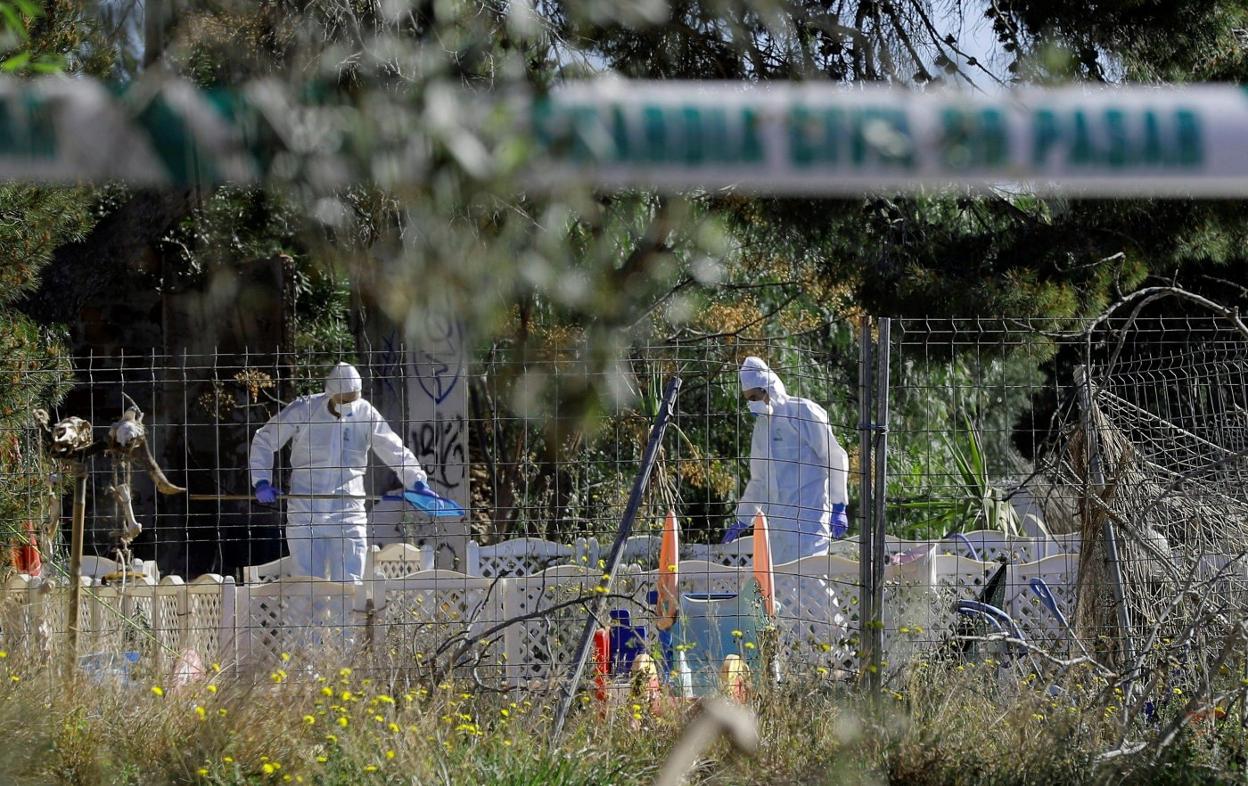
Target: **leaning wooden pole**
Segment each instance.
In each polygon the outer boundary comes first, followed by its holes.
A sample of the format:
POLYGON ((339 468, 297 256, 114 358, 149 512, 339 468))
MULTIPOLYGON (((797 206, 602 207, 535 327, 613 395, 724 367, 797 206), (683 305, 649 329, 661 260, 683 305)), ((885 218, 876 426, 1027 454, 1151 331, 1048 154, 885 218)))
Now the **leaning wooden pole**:
POLYGON ((79 631, 79 622, 81 615, 81 566, 84 546, 87 481, 86 467, 81 461, 72 463, 75 480, 72 516, 71 547, 69 573, 70 587, 66 658, 69 673, 72 673, 77 663, 79 631))
POLYGON ((604 569, 603 592, 588 599, 586 621, 574 657, 572 671, 563 688, 561 699, 554 721, 551 737, 552 746, 559 740, 583 673, 595 630, 600 616, 603 595, 608 594, 612 586, 625 544, 630 535, 662 443, 682 382, 681 378, 673 376, 668 382, 650 432, 639 472, 636 477, 611 551, 604 569))

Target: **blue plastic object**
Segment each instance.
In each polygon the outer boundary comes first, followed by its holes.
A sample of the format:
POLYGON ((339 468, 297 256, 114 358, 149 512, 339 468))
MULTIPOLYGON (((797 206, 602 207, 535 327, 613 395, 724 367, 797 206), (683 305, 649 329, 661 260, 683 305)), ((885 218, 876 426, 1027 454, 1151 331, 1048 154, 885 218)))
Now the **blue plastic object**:
POLYGON ((960 533, 953 533, 949 537, 962 543, 969 552, 970 558, 976 561, 980 561, 980 556, 978 551, 964 534, 960 533))
POLYGON ((719 670, 728 655, 736 655, 742 658, 754 674, 761 675, 760 652, 760 634, 767 624, 760 585, 752 579, 740 593, 683 593, 680 598, 680 615, 672 630, 672 639, 683 651, 686 675, 681 675, 691 696, 707 696, 718 687, 719 670))
POLYGON ((1039 598, 1041 602, 1065 628, 1069 628, 1069 622, 1058 606, 1056 600, 1047 584, 1040 577, 1035 577, 1029 580, 1029 587, 1034 594, 1039 598))
POLYGON ((96 684, 116 683, 126 685, 138 684, 133 671, 140 659, 140 653, 136 651, 123 651, 121 652, 101 652, 80 656, 79 665, 84 674, 96 684))
POLYGON ((438 518, 462 518, 466 515, 464 509, 453 501, 440 496, 432 491, 405 490, 401 496, 395 495, 384 495, 383 499, 392 500, 401 499, 416 509, 438 518))
POLYGON ((611 673, 617 675, 628 674, 636 657, 644 651, 646 630, 645 626, 632 626, 630 613, 624 609, 615 609, 610 611, 610 617, 613 623, 609 629, 611 660, 611 673))
POLYGON ((739 538, 743 532, 752 527, 752 523, 748 523, 740 521, 737 521, 727 529, 721 544, 727 544, 732 542, 739 538))
POLYGON ((1009 614, 998 608, 989 604, 971 600, 959 600, 955 609, 960 613, 976 613, 994 620, 1006 628, 1012 637, 1025 641, 1025 637, 1009 614))

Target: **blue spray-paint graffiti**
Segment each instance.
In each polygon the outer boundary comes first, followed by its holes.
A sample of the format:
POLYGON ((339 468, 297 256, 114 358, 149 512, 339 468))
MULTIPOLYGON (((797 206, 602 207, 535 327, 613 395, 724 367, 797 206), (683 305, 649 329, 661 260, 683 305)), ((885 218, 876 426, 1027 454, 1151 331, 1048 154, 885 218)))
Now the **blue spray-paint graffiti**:
POLYGON ((403 360, 396 333, 392 332, 382 339, 381 348, 375 366, 375 383, 379 384, 382 396, 391 401, 398 401, 401 395, 399 384, 402 379, 403 367, 403 360))
POLYGON ((447 418, 437 412, 434 420, 412 425, 411 438, 417 458, 429 476, 430 483, 445 490, 451 497, 458 497, 453 493, 467 483, 466 420, 461 413, 447 418))
POLYGON ((462 326, 454 320, 430 315, 426 322, 421 349, 414 353, 418 384, 437 406, 442 404, 456 387, 462 375, 464 362, 462 326))

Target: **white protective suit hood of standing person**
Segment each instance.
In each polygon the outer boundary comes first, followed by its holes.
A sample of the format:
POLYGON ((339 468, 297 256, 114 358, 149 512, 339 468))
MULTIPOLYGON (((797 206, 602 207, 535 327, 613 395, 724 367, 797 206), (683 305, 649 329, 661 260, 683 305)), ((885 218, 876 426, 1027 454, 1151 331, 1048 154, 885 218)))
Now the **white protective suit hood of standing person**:
POLYGON ((263 481, 273 482, 274 454, 290 443, 286 534, 290 551, 303 574, 341 580, 359 579, 362 575, 366 540, 365 478, 370 450, 397 474, 406 489, 427 478, 418 461, 371 403, 362 398, 330 408, 331 395, 362 391, 360 374, 351 364, 339 363, 327 375, 324 393, 302 397, 289 404, 257 431, 251 443, 249 462, 252 487, 263 481), (307 499, 306 495, 330 495, 325 499, 307 499))
POLYGON ((742 391, 760 388, 767 392, 770 412, 756 417, 751 439, 750 479, 739 501, 736 515, 739 521, 750 522, 756 509, 762 510, 768 521, 774 563, 778 564, 825 552, 832 538, 831 523, 833 505, 847 505, 847 479, 848 457, 833 435, 825 409, 810 400, 789 395, 778 375, 759 357, 746 357, 739 373, 742 391))
POLYGON ((362 392, 362 381, 361 376, 355 367, 345 362, 340 362, 334 367, 326 378, 325 391, 329 396, 346 394, 353 392, 358 393, 362 392))

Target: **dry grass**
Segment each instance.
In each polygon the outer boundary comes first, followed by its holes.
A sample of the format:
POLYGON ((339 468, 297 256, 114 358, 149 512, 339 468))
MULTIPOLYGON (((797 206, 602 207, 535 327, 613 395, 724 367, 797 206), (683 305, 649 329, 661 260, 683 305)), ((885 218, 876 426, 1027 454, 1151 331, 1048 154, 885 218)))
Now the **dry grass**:
MULTIPOLYGON (((153 679, 131 686, 62 680, 46 664, 0 658, 0 769, 8 783, 140 784, 415 783, 482 784, 648 784, 684 724, 683 711, 658 716, 627 703, 606 714, 589 705, 576 716, 563 743, 552 751, 549 742, 550 704, 531 697, 478 694, 460 684, 387 685, 349 668, 312 668, 292 660, 261 684, 244 686, 215 673, 204 681, 178 687, 153 679)), ((1245 737, 1237 716, 1195 725, 1159 767, 1143 767, 1141 756, 1098 767, 1095 755, 1116 746, 1122 727, 1113 689, 1084 671, 1066 676, 1059 699, 1035 678, 1020 688, 1003 688, 997 664, 915 667, 900 690, 889 691, 878 711, 833 685, 786 686, 756 698, 763 744, 757 756, 745 759, 721 742, 702 760, 690 782, 709 784, 959 783, 1202 782, 1239 781, 1245 737)))

